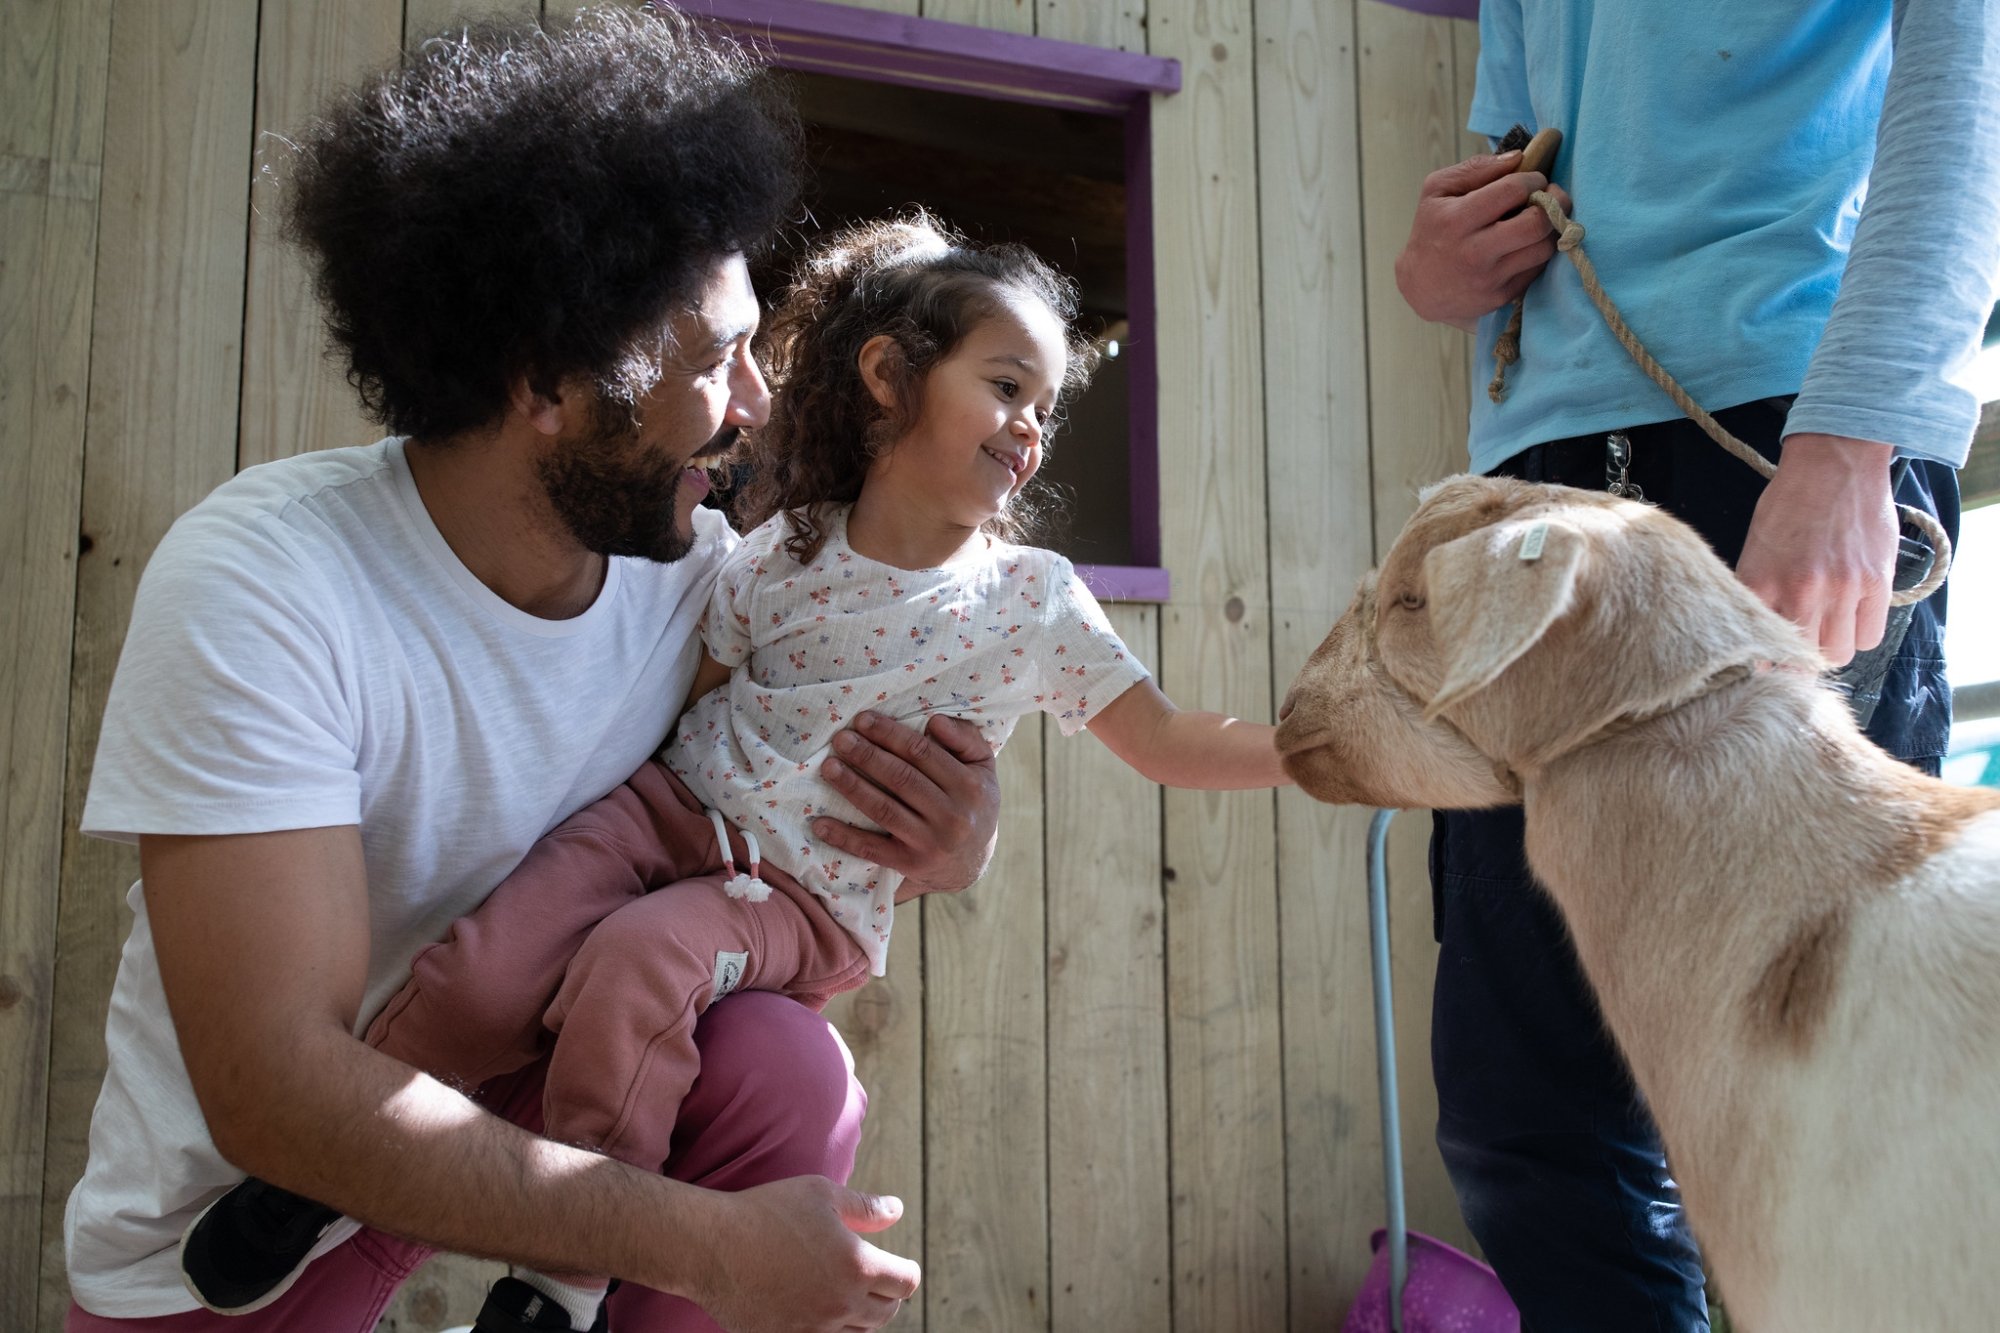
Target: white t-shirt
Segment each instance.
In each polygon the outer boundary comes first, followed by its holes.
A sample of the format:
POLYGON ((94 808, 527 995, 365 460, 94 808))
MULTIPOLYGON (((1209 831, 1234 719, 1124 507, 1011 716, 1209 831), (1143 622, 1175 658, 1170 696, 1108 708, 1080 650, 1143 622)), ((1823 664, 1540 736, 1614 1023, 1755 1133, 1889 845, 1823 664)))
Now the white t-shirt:
MULTIPOLYGON (((674 565, 614 558, 594 604, 571 620, 543 621, 504 602, 462 565, 433 524, 412 480, 399 439, 312 454, 249 469, 225 484, 173 525, 146 569, 108 703, 81 828, 88 835, 130 841, 140 834, 229 834, 359 824, 369 882, 371 957, 358 1033, 409 975, 412 956, 481 902, 545 832, 614 788, 645 762, 674 721, 696 668, 697 625, 720 561, 737 540, 718 513, 697 510, 695 549, 674 565)), ((66 1210, 67 1276, 83 1308, 110 1317, 158 1316, 197 1308, 179 1278, 176 1244, 198 1208, 243 1177, 214 1151, 183 1065, 155 963, 144 900, 136 883, 127 897, 136 919, 118 971, 107 1028, 108 1070, 92 1121, 89 1162, 66 1210)), ((350 1223, 330 1234, 322 1250, 351 1234, 350 1223)))
POLYGON ((825 900, 830 913, 860 944, 877 976, 884 972, 900 873, 847 855, 811 836, 808 823, 820 814, 872 828, 819 774, 831 737, 865 708, 918 728, 937 713, 972 721, 997 752, 1023 714, 1045 711, 1071 736, 1149 672, 1125 647, 1068 560, 1050 551, 990 540, 984 550, 939 569, 905 570, 863 557, 846 541, 846 508, 826 511, 826 544, 804 567, 783 548, 789 531, 781 514, 756 528, 725 560, 701 631, 709 653, 732 670, 730 681, 691 705, 668 742, 663 759, 703 802, 758 838, 762 855, 825 900))

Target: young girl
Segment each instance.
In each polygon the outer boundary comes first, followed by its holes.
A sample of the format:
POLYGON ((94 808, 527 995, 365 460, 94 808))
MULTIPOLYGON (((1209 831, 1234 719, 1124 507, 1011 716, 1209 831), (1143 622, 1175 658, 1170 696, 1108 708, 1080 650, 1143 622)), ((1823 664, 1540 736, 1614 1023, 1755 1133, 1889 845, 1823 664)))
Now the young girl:
MULTIPOLYGON (((1087 727, 1138 772, 1167 785, 1225 790, 1285 784, 1269 727, 1175 708, 1123 645, 1066 558, 1010 540, 1063 399, 1087 378, 1088 348, 1073 327, 1075 299, 1069 282, 1020 246, 970 246, 921 215, 839 233, 810 255, 770 328, 774 411, 756 438, 745 510, 756 526, 724 563, 701 631, 707 655, 690 703, 658 760, 546 837, 479 910, 416 960, 411 981, 372 1024, 370 1043, 466 1088, 535 1060, 555 1033, 545 1089, 545 1133, 653 1169, 666 1158, 677 1110, 697 1071, 692 1031, 697 1014, 732 989, 778 990, 814 1007, 884 971, 900 877, 817 842, 808 826, 819 815, 867 824, 821 777, 832 737, 864 708, 919 725, 933 712, 970 720, 998 751, 1022 714, 1047 711, 1067 736, 1087 727)), ((532 1273, 526 1281, 581 1329, 591 1326, 604 1280, 532 1273)), ((563 1326, 500 1322, 499 1287, 479 1328, 563 1326)))

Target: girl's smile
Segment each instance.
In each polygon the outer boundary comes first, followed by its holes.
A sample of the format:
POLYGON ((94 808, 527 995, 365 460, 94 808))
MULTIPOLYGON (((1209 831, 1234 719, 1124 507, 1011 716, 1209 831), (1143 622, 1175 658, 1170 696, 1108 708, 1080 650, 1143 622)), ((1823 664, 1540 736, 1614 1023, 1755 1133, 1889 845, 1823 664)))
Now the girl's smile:
MULTIPOLYGON (((863 554, 910 569, 945 563, 975 539, 981 526, 1002 512, 1040 468, 1044 439, 1068 366, 1064 325, 1041 299, 1021 292, 996 291, 993 308, 922 378, 920 411, 910 429, 871 464, 850 522, 849 538, 863 554)), ((860 353, 860 371, 871 392, 887 407, 896 401, 884 361, 898 352, 894 340, 885 335, 869 340, 860 353)))

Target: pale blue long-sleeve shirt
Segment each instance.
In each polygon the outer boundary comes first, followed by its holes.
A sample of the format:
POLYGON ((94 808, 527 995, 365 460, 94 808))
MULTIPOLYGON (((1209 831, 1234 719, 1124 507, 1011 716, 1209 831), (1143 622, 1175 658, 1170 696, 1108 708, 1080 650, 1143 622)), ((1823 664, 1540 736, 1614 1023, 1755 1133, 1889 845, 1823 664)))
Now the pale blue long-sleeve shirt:
MULTIPOLYGON (((2000 284, 2000 0, 1686 0, 1667 6, 1652 0, 1483 0, 1481 55, 1470 129, 1497 137, 1513 124, 1559 127, 1566 137, 1552 177, 1571 193, 1599 277, 1647 347, 1703 405, 1713 409, 1796 392, 1787 428, 1874 440, 1957 467, 1963 463, 1980 406, 1965 381, 2000 284)), ((1471 432, 1472 468, 1484 472, 1531 444, 1681 415, 1613 340, 1566 259, 1558 256, 1527 294, 1521 352, 1500 405, 1475 392, 1471 432)), ((1481 322, 1482 367, 1507 311, 1481 322)))

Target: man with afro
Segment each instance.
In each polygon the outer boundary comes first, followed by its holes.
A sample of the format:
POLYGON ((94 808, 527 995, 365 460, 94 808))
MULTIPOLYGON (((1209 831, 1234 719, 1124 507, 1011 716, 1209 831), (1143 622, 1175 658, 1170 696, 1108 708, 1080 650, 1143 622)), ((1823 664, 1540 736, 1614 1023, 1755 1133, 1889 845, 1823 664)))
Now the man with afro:
MULTIPOLYGON (((745 265, 795 205, 798 127, 762 72, 673 13, 610 8, 569 21, 456 28, 338 98, 298 141, 285 204, 352 384, 390 437, 247 469, 178 520, 148 565, 106 711, 83 831, 138 843, 142 873, 107 1023, 108 1073, 93 1118, 89 1161, 65 1215, 71 1329, 371 1331, 401 1280, 435 1248, 494 1257, 543 1271, 618 1274, 608 1317, 619 1330, 829 1330, 883 1325, 917 1286, 917 1266, 864 1240, 900 1216, 900 1203, 847 1190, 864 1099, 833 1029, 789 998, 752 992, 717 1002, 699 1028, 704 1069, 661 1174, 540 1138, 540 1065, 466 1090, 447 1087, 356 1038, 430 945, 571 813, 613 789, 649 757, 682 705, 697 665, 696 623, 733 531, 699 501, 739 430, 765 421, 770 397, 749 346, 760 314, 745 265)), ((842 741, 836 783, 881 832, 822 822, 816 834, 932 889, 962 889, 985 867, 999 810, 991 754, 972 730, 941 721, 924 735, 869 717, 842 741)), ((563 1312, 532 1295, 481 1314, 481 1328, 569 1328, 563 1312)))

